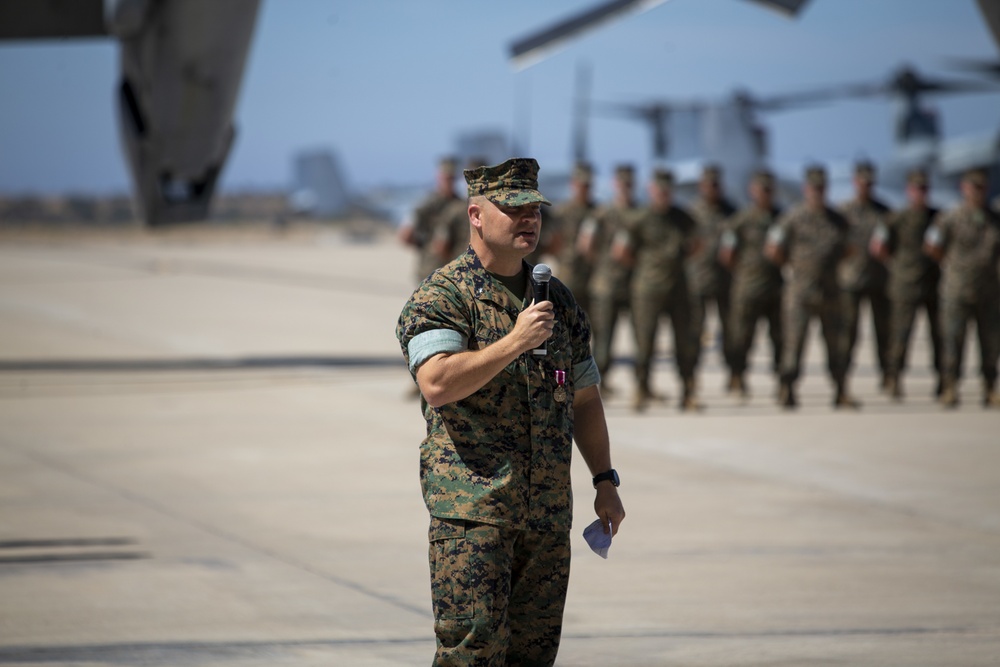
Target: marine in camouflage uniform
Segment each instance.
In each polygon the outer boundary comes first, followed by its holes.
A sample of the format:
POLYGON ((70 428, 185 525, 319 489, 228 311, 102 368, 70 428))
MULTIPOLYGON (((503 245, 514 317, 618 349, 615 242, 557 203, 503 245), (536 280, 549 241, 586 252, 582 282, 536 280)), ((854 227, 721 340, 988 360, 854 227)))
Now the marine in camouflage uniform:
POLYGON ((466 171, 472 239, 470 251, 428 276, 404 306, 396 330, 403 354, 421 392, 427 431, 420 448, 420 478, 424 499, 430 514, 429 555, 437 647, 434 665, 552 665, 557 654, 569 570, 571 509, 570 467, 573 439, 595 477, 595 509, 607 531, 617 531, 624 516, 611 464, 608 434, 597 384, 599 377, 589 347, 589 323, 567 288, 553 277, 547 302, 533 303, 530 267, 522 260, 536 245, 541 222, 539 204, 548 203, 537 189, 537 162, 515 157, 503 164, 466 171), (545 342, 547 355, 532 353, 545 342))
POLYGON ((573 293, 578 305, 589 315, 591 308, 590 304, 589 287, 592 271, 592 264, 586 255, 581 251, 578 242, 583 225, 594 214, 596 206, 591 197, 591 188, 593 172, 590 163, 580 163, 575 166, 571 182, 572 198, 553 207, 553 218, 558 221, 560 240, 560 251, 558 257, 558 271, 560 279, 573 293))
POLYGON ((720 245, 719 260, 732 274, 729 325, 733 380, 729 386, 745 398, 750 395, 745 375, 758 321, 764 318, 767 322, 773 352, 772 369, 776 376, 779 372, 782 342, 781 313, 783 280, 780 269, 765 256, 764 252, 768 231, 776 222, 780 213, 773 201, 774 176, 769 170, 759 170, 752 176, 749 188, 751 203, 726 222, 720 245))
MULTIPOLYGON (((432 241, 434 254, 442 260, 440 266, 467 251, 470 241, 470 228, 467 207, 468 201, 464 198, 457 198, 454 202, 450 204, 436 216, 436 224, 434 228, 432 241)), ((476 169, 487 161, 480 157, 472 157, 467 160, 466 169, 476 169)))
POLYGON ((875 252, 887 262, 889 273, 888 290, 891 306, 889 366, 886 392, 895 399, 901 399, 904 395, 901 376, 906 369, 909 346, 917 310, 923 308, 926 313, 934 367, 938 376, 937 396, 943 391, 942 370, 942 345, 940 327, 938 290, 940 277, 939 267, 923 250, 923 241, 927 230, 938 212, 927 204, 928 176, 924 170, 918 168, 907 175, 907 207, 891 214, 883 227, 876 231, 875 252))
POLYGON ((612 242, 618 232, 626 228, 631 215, 636 209, 633 192, 634 186, 634 168, 629 165, 622 165, 616 168, 614 179, 615 193, 614 201, 610 205, 601 207, 583 226, 581 231, 580 246, 585 256, 592 260, 594 268, 590 284, 591 308, 589 313, 593 327, 593 350, 600 374, 605 381, 601 388, 606 392, 610 390, 606 382, 612 363, 612 354, 615 330, 620 316, 629 311, 629 288, 631 280, 631 268, 624 265, 613 257, 611 252, 612 242))
POLYGON ((779 403, 787 408, 797 407, 795 386, 801 374, 801 362, 810 320, 815 316, 820 319, 827 356, 828 371, 836 386, 834 407, 854 407, 857 403, 847 394, 845 365, 841 353, 842 322, 840 289, 837 283, 836 267, 848 250, 848 221, 825 203, 826 173, 822 166, 810 166, 806 171, 804 187, 805 202, 782 216, 770 232, 765 251, 770 259, 779 265, 788 264, 788 279, 783 293, 782 316, 783 329, 781 375, 779 403))
POLYGON ((439 162, 434 191, 425 198, 413 213, 412 220, 403 225, 400 230, 400 240, 417 249, 416 278, 418 283, 449 260, 454 254, 450 243, 446 246, 442 243, 445 230, 450 229, 449 223, 454 221, 458 207, 464 208, 464 201, 458 197, 453 186, 457 168, 457 161, 451 157, 445 157, 439 162))
POLYGON ((695 373, 698 356, 697 338, 692 334, 691 295, 683 264, 695 244, 696 223, 690 214, 673 203, 673 174, 666 170, 657 170, 649 187, 650 206, 634 214, 628 225, 619 231, 613 242, 613 255, 622 264, 634 267, 631 288, 631 302, 637 352, 635 367, 637 388, 634 403, 635 410, 643 410, 654 395, 650 380, 658 324, 662 315, 668 315, 671 321, 677 368, 683 388, 680 407, 685 410, 699 408, 695 396, 695 373))
POLYGON ((876 362, 881 373, 881 387, 886 390, 889 376, 890 316, 891 307, 887 292, 888 271, 885 265, 870 254, 869 250, 875 229, 883 225, 890 208, 874 197, 873 191, 877 171, 872 163, 866 161, 855 164, 854 175, 855 198, 840 207, 840 212, 849 222, 849 242, 853 250, 838 266, 838 278, 842 291, 844 323, 843 328, 842 352, 849 373, 858 337, 861 304, 865 299, 870 307, 875 338, 876 362))
POLYGON ((925 236, 925 250, 943 266, 940 291, 944 355, 944 385, 940 401, 947 407, 956 407, 959 401, 958 386, 962 371, 967 324, 970 319, 975 321, 979 340, 983 386, 983 406, 1000 408, 1000 395, 996 389, 1000 348, 1000 216, 986 207, 987 175, 984 170, 972 170, 964 175, 961 184, 963 200, 961 205, 937 216, 925 236))
POLYGON ((687 259, 685 268, 691 293, 691 309, 692 331, 696 344, 700 347, 704 338, 706 315, 713 303, 719 319, 721 331, 720 337, 723 362, 730 373, 728 389, 735 390, 732 353, 730 346, 730 275, 719 262, 718 255, 724 223, 736 210, 723 196, 721 168, 715 165, 705 165, 699 183, 699 196, 688 209, 697 223, 696 234, 698 239, 697 250, 687 259))

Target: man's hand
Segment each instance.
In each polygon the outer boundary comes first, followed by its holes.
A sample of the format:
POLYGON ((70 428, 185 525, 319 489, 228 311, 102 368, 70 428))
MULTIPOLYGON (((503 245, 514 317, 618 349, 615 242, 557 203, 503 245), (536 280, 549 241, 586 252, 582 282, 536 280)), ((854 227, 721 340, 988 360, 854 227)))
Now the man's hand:
POLYGON ((537 348, 551 337, 554 328, 555 320, 552 301, 545 301, 538 303, 533 302, 518 315, 514 328, 509 335, 516 344, 517 349, 521 350, 522 352, 537 348))
POLYGON ((625 512, 616 487, 609 480, 597 484, 595 504, 595 511, 602 523, 605 535, 611 530, 612 536, 616 535, 625 516, 625 512))

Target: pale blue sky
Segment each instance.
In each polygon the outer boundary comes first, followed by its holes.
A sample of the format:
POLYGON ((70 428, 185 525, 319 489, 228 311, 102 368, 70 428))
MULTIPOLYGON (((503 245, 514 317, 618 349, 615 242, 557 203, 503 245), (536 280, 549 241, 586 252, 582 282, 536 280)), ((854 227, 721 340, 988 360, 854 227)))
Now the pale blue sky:
MULTIPOLYGON (((811 0, 799 19, 791 20, 743 0, 676 0, 588 33, 543 62, 518 74, 506 61, 509 42, 592 4, 594 0, 510 0, 500 3, 477 0, 263 0, 236 114, 240 134, 222 179, 222 189, 286 187, 291 177, 291 158, 297 150, 325 147, 336 149, 355 188, 387 183, 428 183, 435 158, 451 150, 455 133, 484 127, 511 131, 516 119, 527 119, 529 150, 545 168, 564 170, 570 161, 570 131, 574 68, 583 59, 593 66, 593 99, 613 101, 717 97, 740 85, 762 95, 830 84, 881 79, 906 61, 927 74, 972 77, 947 68, 948 57, 999 57, 973 0, 811 0)), ((117 75, 117 47, 108 41, 4 44, 0 54, 0 192, 108 192, 128 189, 126 168, 118 141, 112 98, 117 75)), ((883 100, 847 102, 765 117, 776 163, 884 157, 891 148, 891 107, 883 100)), ((590 127, 592 159, 605 174, 615 162, 630 160, 645 168, 651 163, 647 129, 618 119, 593 118, 590 127)), ((996 134, 1000 124, 1000 94, 937 99, 946 134, 996 134)))

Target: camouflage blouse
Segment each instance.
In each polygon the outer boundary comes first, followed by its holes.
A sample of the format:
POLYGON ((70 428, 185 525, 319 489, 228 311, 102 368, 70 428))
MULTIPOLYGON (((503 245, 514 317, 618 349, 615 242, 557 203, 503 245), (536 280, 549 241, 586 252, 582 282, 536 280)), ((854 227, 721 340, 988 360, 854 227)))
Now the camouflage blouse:
POLYGON ((942 297, 975 303, 983 299, 996 299, 1000 288, 998 276, 998 263, 1000 259, 1000 216, 987 209, 974 209, 964 205, 938 214, 926 234, 927 243, 945 250, 942 262, 941 293, 942 297))
POLYGON ((782 245, 787 254, 790 277, 787 289, 799 294, 832 296, 840 293, 837 281, 837 266, 845 255, 848 245, 849 224, 844 217, 829 207, 814 211, 803 203, 783 214, 769 234, 772 240, 782 245))
MULTIPOLYGON (((571 522, 570 468, 573 430, 573 402, 575 390, 596 384, 600 380, 590 350, 590 328, 585 314, 576 304, 569 290, 554 277, 548 289, 555 308, 556 322, 552 337, 547 342, 547 356, 523 353, 482 388, 467 398, 436 408, 421 400, 428 431, 420 447, 420 474, 424 500, 433 517, 471 520, 529 530, 569 530, 571 522), (556 371, 564 371, 564 384, 560 390, 556 371)), ((513 330, 517 316, 531 301, 532 286, 529 280, 524 301, 518 303, 485 269, 472 249, 433 274, 417 288, 402 310, 395 332, 413 377, 421 363, 439 353, 481 349, 495 342, 513 330)))
POLYGON ((780 268, 768 259, 764 253, 768 232, 780 214, 779 209, 763 210, 755 206, 749 206, 736 213, 726 224, 727 228, 721 241, 721 246, 734 250, 736 254, 735 264, 732 270, 733 293, 734 297, 750 299, 780 296, 783 280, 780 268))

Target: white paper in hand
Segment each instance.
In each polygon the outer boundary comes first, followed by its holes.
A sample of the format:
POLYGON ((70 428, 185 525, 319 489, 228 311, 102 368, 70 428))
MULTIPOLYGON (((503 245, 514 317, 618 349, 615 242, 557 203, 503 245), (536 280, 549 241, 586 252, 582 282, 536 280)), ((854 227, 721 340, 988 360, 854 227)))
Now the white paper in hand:
POLYGON ((612 536, 610 531, 606 535, 603 531, 602 521, 599 518, 584 529, 583 536, 592 550, 603 558, 608 559, 608 552, 612 542, 612 536))

